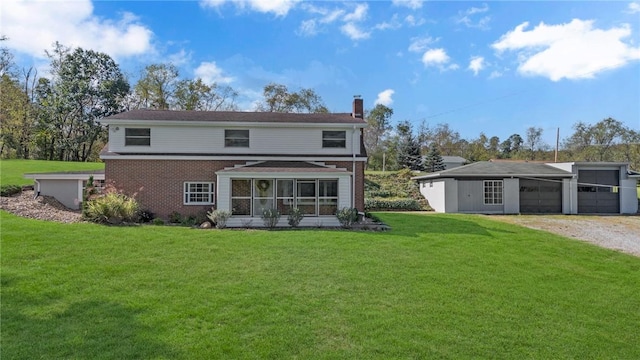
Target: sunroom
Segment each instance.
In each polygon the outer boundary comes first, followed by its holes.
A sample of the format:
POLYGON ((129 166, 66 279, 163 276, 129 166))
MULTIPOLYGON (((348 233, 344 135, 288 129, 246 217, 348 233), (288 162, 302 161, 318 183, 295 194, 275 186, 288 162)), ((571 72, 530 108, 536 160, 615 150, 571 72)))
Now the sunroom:
POLYGON ((217 209, 231 211, 232 217, 226 224, 231 227, 244 226, 262 226, 261 218, 265 210, 275 209, 280 212, 281 218, 277 226, 287 226, 287 215, 292 208, 299 208, 305 216, 299 226, 338 226, 339 223, 335 215, 338 209, 352 206, 352 172, 321 163, 301 162, 265 161, 217 171, 218 201, 217 209))

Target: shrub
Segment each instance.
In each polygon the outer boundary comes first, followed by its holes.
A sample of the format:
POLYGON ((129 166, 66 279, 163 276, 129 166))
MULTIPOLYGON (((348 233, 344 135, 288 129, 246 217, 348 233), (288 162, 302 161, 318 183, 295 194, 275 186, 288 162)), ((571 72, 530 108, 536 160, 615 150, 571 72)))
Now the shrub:
POLYGON ((142 223, 148 223, 154 220, 154 215, 151 211, 147 210, 140 210, 138 214, 138 221, 142 223))
POLYGON ((339 210, 336 214, 337 217, 342 226, 349 229, 352 225, 358 221, 358 210, 355 208, 348 208, 346 207, 339 210))
POLYGON ((177 211, 173 211, 169 216, 169 222, 173 224, 179 224, 183 222, 183 216, 179 213, 177 211))
POLYGON ((2 196, 6 197, 21 193, 23 188, 19 185, 3 185, 1 186, 0 187, 0 196, 2 196))
POLYGON ((115 224, 123 222, 135 221, 137 218, 139 206, 136 200, 123 194, 113 191, 88 201, 84 214, 85 219, 92 222, 101 223, 110 223, 115 224))
POLYGON ((393 210, 400 211, 415 211, 420 210, 423 208, 417 200, 408 198, 394 199, 375 198, 373 199, 365 199, 365 211, 389 211, 393 210))
POLYGON ((269 228, 275 228, 281 216, 280 212, 276 209, 265 209, 263 212, 261 217, 263 221, 265 226, 269 228))
POLYGON ((155 218, 152 220, 152 224, 154 225, 161 226, 165 224, 164 220, 160 218, 155 218))
POLYGON ((220 210, 215 210, 211 209, 213 210, 209 212, 208 211, 207 216, 215 226, 216 228, 221 229, 225 228, 227 220, 231 217, 232 213, 230 211, 220 210))
POLYGON ((288 220, 288 224, 292 227, 297 227, 303 218, 304 216, 303 211, 296 207, 292 207, 289 212, 287 219, 288 220))

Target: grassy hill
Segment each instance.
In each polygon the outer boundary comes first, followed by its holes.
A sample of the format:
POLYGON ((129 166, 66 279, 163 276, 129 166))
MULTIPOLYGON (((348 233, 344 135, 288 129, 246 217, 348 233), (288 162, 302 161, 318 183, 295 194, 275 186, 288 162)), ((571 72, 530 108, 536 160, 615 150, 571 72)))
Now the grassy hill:
POLYGON ((365 207, 366 211, 403 210, 411 211, 420 210, 431 210, 426 200, 420 193, 418 183, 410 178, 416 174, 408 170, 402 170, 393 172, 365 172, 365 207))
POLYGON ((0 185, 29 185, 33 183, 33 180, 23 178, 24 173, 35 173, 77 171, 96 170, 104 169, 104 163, 73 162, 61 161, 33 160, 0 160, 0 185))

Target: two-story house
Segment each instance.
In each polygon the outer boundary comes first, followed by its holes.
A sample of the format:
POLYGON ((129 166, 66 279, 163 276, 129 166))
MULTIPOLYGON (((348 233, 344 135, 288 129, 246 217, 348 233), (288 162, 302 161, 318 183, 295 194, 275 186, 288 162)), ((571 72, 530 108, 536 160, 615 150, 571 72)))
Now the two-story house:
POLYGON ((105 163, 105 180, 129 195, 134 195, 141 205, 159 217, 167 218, 173 211, 185 215, 193 215, 214 208, 233 212, 227 226, 241 226, 256 218, 252 225, 262 225, 260 218, 264 209, 277 208, 283 215, 281 223, 286 225, 286 215, 291 207, 297 207, 305 213, 301 226, 333 226, 338 224, 335 214, 337 210, 346 207, 364 210, 364 168, 366 157, 361 135, 366 124, 363 118, 363 99, 353 99, 353 113, 313 114, 259 112, 234 112, 135 110, 124 112, 104 119, 100 122, 109 126, 109 143, 100 156, 105 163))

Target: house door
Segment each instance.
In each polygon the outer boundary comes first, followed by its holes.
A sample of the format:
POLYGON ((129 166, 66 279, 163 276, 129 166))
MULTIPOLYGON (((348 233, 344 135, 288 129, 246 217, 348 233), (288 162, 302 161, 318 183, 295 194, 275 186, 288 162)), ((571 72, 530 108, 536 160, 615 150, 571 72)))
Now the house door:
POLYGON ((562 213, 562 185, 561 180, 545 180, 519 179, 520 213, 562 213))
POLYGON ((578 175, 578 213, 620 213, 620 203, 618 185, 619 187, 619 170, 579 170, 578 175))

